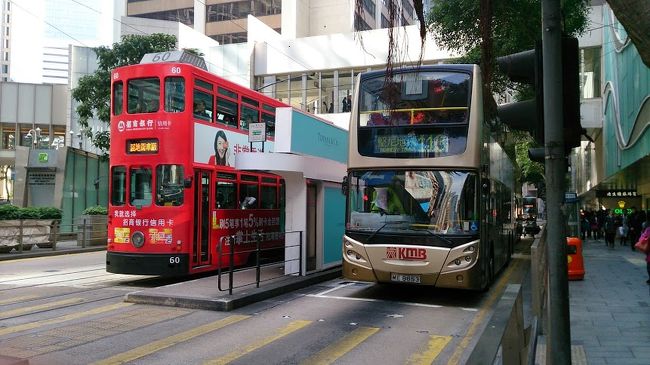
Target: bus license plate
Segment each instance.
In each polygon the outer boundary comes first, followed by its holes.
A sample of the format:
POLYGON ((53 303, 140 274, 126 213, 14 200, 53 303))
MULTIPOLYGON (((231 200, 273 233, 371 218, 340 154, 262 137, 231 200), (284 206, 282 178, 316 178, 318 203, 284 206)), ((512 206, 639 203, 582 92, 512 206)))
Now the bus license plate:
POLYGON ((398 282, 412 283, 419 284, 421 281, 420 275, 411 275, 403 274, 391 273, 391 281, 398 282))

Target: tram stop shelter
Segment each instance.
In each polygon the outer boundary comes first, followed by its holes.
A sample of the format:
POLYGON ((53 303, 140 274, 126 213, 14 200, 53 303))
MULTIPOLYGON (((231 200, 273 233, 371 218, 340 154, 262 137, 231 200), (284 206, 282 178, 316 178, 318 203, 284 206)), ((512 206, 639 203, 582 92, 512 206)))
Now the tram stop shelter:
POLYGON ((285 262, 285 273, 300 273, 306 274, 327 269, 341 264, 342 256, 341 248, 344 231, 345 199, 341 189, 342 180, 346 173, 348 152, 348 131, 314 115, 288 107, 276 109, 275 139, 272 153, 238 152, 235 156, 235 168, 242 170, 261 170, 271 172, 283 177, 286 185, 285 224, 286 237, 285 262))

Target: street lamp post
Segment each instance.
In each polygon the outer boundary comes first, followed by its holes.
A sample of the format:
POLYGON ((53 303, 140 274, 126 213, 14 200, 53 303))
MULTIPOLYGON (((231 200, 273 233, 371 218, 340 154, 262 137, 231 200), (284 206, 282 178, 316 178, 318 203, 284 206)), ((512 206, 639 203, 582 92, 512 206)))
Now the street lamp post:
POLYGON ((38 145, 40 141, 41 135, 41 130, 38 126, 36 129, 30 129, 28 133, 28 134, 32 140, 31 143, 31 148, 34 149, 39 147, 38 145))

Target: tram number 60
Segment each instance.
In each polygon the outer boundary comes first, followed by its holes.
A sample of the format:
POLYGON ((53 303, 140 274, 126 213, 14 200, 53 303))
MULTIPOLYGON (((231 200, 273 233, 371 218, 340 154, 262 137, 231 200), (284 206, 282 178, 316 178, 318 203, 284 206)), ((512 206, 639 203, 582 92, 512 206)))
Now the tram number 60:
POLYGON ((180 262, 180 257, 170 257, 169 260, 170 264, 179 264, 180 262))

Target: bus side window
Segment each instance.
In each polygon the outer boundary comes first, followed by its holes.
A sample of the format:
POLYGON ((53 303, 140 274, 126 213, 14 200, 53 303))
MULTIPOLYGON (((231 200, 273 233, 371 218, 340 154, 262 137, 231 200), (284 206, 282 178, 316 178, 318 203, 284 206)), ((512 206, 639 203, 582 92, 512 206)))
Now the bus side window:
POLYGON ((241 209, 254 209, 258 208, 258 184, 246 182, 240 184, 239 207, 241 209))
POLYGON ((181 77, 167 77, 165 80, 165 111, 174 113, 179 112, 183 112, 185 104, 185 92, 184 79, 181 77))

